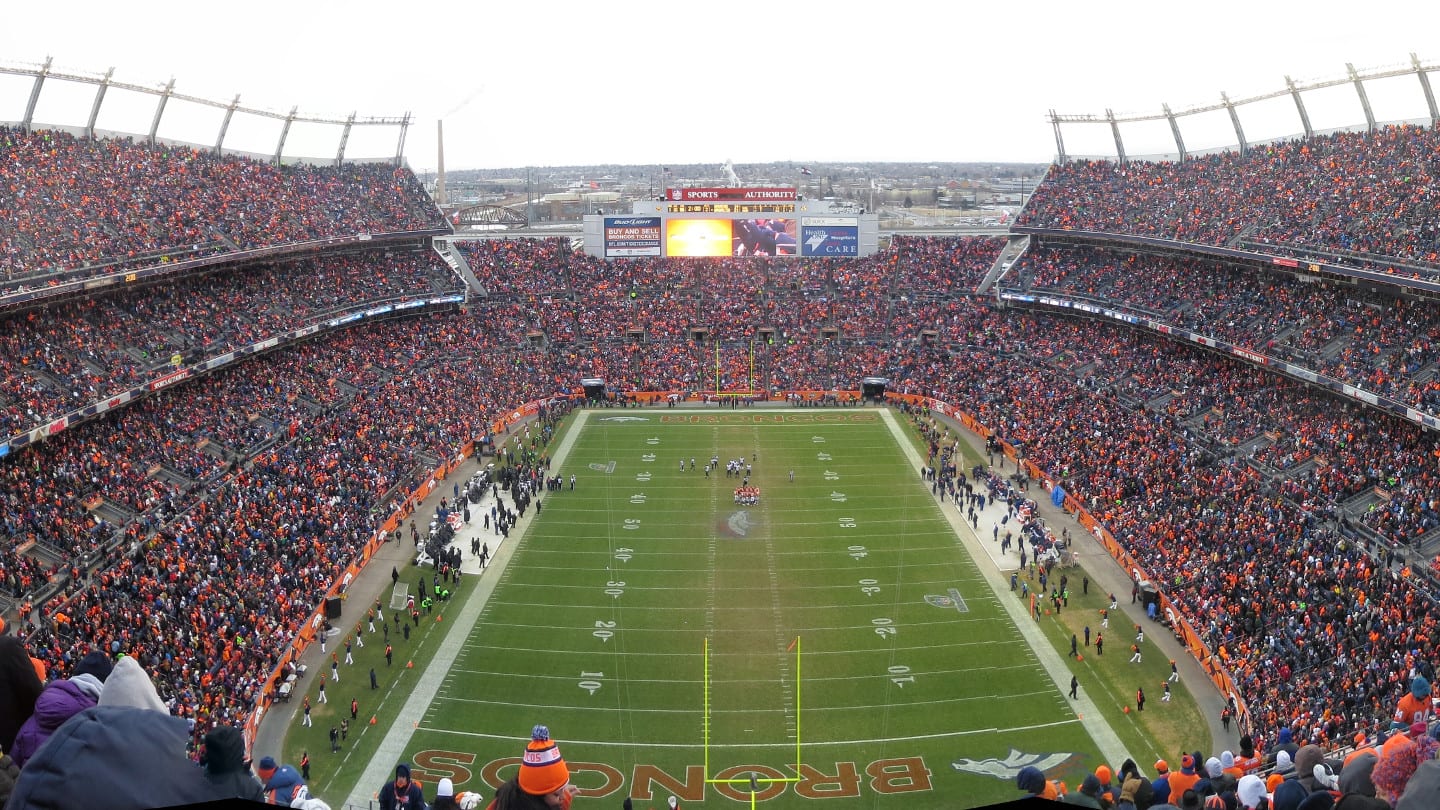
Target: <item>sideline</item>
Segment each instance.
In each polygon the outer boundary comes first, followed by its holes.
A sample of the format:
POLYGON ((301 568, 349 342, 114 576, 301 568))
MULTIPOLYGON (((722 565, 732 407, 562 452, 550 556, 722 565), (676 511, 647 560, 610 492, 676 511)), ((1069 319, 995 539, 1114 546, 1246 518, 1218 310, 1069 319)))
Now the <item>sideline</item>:
MULTIPOLYGON (((507 541, 498 545, 486 571, 495 570, 491 576, 469 575, 479 584, 451 623, 432 660, 426 667, 396 719, 387 731, 346 800, 346 806, 370 807, 375 790, 391 778, 397 763, 406 761, 405 752, 420 722, 434 700, 475 626, 489 599, 534 516, 533 511, 516 525, 507 541)), ((591 411, 581 408, 552 456, 551 472, 561 470, 591 411)))
MULTIPOLYGON (((998 603, 1004 607, 1022 637, 1052 680, 1056 693, 1068 702, 1060 684, 1068 684, 1071 672, 1060 656, 1025 610, 1023 604, 1009 593, 1008 581, 1004 580, 999 561, 994 558, 957 511, 940 504, 939 509, 952 526, 957 536, 982 572, 998 603), (981 559, 990 559, 992 566, 979 566, 981 559)), ((1098 746, 1103 761, 1118 763, 1130 757, 1117 734, 1103 720, 1103 716, 1090 698, 1088 688, 1078 700, 1069 703, 1079 716, 1078 720, 1098 746)), ((926 463, 896 420, 892 409, 881 410, 881 417, 895 440, 912 464, 912 470, 919 470, 926 463)), ((1014 564, 1018 568, 1018 556, 1014 564)))
MULTIPOLYGON (((1118 608, 1131 624, 1138 625, 1150 621, 1141 608, 1123 598, 1131 589, 1130 574, 1109 553, 1090 531, 1081 526, 1074 516, 1051 504, 1047 496, 1036 499, 1040 513, 1053 531, 1069 528, 1076 561, 1089 572, 1093 584, 1120 597, 1118 608)), ((1154 645, 1169 658, 1176 661, 1181 680, 1195 701, 1208 728, 1212 756, 1226 750, 1238 752, 1242 732, 1236 722, 1227 731, 1220 720, 1220 713, 1226 704, 1226 697, 1214 684, 1199 661, 1169 632, 1162 632, 1157 627, 1153 637, 1154 645)), ((950 417, 932 411, 931 416, 938 424, 949 428, 951 433, 983 456, 983 439, 950 417)), ((1191 740, 1185 747, 1193 751, 1200 746, 1191 740)))

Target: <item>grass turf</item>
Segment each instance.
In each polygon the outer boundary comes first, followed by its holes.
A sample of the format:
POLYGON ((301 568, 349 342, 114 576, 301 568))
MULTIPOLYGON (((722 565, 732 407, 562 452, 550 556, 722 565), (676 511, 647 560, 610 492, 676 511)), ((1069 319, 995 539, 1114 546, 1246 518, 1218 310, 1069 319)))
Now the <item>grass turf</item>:
MULTIPOLYGON (((875 410, 701 411, 593 411, 564 465, 579 478, 577 490, 542 494, 546 509, 530 526, 474 631, 462 650, 406 750, 424 783, 449 775, 459 790, 479 790, 510 775, 532 725, 549 725, 584 796, 631 797, 658 807, 673 793, 686 805, 719 806, 749 799, 749 785, 705 784, 708 778, 759 778, 760 797, 826 798, 828 807, 969 807, 1016 798, 1013 780, 951 765, 1028 756, 1073 785, 1100 760, 1063 691, 1040 667, 875 410), (736 506, 723 464, 739 456, 752 464, 759 505, 736 506), (723 466, 706 477, 701 468, 714 454, 723 466)), ((354 782, 439 642, 445 625, 426 616, 406 643, 392 630, 397 665, 386 668, 374 635, 326 706, 315 706, 315 728, 293 731, 285 749, 291 762, 307 747, 314 762, 312 784, 321 795, 336 796, 354 782), (359 689, 361 719, 340 755, 328 755, 327 733, 359 689), (370 692, 364 672, 378 657, 381 690, 370 692)), ((1125 679, 1143 677, 1157 723, 1161 661, 1126 671, 1117 633, 1109 656, 1083 661, 1095 679, 1084 687, 1114 694, 1113 725, 1132 752, 1161 749, 1138 717, 1120 714, 1125 679)), ((1071 599, 1077 610, 1041 619, 1042 629, 1067 653, 1070 632, 1101 596, 1071 599)), ((1172 721, 1192 732, 1199 716, 1172 721)), ((1176 709, 1188 703, 1177 688, 1176 709)))

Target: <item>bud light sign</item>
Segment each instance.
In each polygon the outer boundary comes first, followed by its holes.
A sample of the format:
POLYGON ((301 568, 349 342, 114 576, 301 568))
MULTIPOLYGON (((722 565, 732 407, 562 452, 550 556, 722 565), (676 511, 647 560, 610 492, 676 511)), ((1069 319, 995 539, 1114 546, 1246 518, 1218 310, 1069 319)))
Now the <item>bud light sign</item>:
POLYGON ((659 217, 604 217, 605 256, 608 258, 642 256, 661 256, 661 221, 659 217))
POLYGON ((858 226, 852 225, 841 226, 831 225, 820 226, 802 225, 801 244, 802 256, 859 256, 858 226))

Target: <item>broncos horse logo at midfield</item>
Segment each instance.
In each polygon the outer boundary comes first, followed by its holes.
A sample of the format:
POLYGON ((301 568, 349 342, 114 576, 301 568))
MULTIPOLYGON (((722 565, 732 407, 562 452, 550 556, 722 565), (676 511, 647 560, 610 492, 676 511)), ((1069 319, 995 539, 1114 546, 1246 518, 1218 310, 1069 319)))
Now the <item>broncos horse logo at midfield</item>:
POLYGON ((1074 756, 1074 753, 1062 753, 1036 754, 1024 753, 1012 748, 1005 759, 988 758, 980 760, 965 758, 958 758, 951 764, 954 769, 961 772, 992 776, 996 779, 1014 781, 1023 767, 1033 766, 1044 772, 1062 764, 1074 756))
POLYGON ((722 534, 727 534, 734 537, 745 538, 751 529, 758 527, 758 523, 747 510, 741 510, 733 513, 719 524, 719 528, 722 534))

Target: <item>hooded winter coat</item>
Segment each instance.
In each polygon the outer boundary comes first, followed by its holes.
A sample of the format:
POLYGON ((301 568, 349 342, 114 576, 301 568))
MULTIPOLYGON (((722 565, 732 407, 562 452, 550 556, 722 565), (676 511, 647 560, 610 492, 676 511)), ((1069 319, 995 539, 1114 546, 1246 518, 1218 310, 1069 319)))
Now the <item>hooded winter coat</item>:
POLYGON ((1299 805, 1310 793, 1294 776, 1287 776, 1275 789, 1270 803, 1272 810, 1298 810, 1299 805))
POLYGON ((4 807, 10 795, 13 791, 15 783, 19 776, 20 771, 19 767, 8 754, 0 756, 0 807, 4 807))
POLYGON ((43 690, 43 684, 31 662, 23 642, 13 636, 0 634, 0 749, 9 754, 19 729, 32 714, 36 700, 43 690))
POLYGON ((1378 753, 1372 751, 1350 760, 1344 766, 1339 775, 1339 787, 1342 794, 1357 794, 1368 797, 1375 797, 1376 789, 1371 777, 1375 766, 1379 760, 1378 753))
POLYGON ((378 791, 378 804, 381 810, 422 810, 426 806, 421 787, 412 779, 409 766, 403 763, 396 767, 396 779, 388 782, 378 791), (402 775, 406 780, 406 786, 402 788, 395 783, 402 775))
POLYGON ((1154 791, 1150 781, 1140 776, 1138 767, 1131 758, 1121 763, 1120 774, 1127 774, 1123 778, 1121 790, 1122 799, 1127 789, 1130 791, 1136 810, 1145 810, 1154 804, 1154 791))
POLYGON ((1324 752, 1318 745, 1308 744, 1299 749, 1296 753, 1294 763, 1297 774, 1297 779, 1309 794, 1315 792, 1316 788, 1314 781, 1313 770, 1316 765, 1324 762, 1324 752))
POLYGON ((245 747, 243 738, 239 730, 231 726, 220 726, 211 730, 205 737, 205 754, 203 762, 206 777, 223 797, 262 801, 263 787, 256 776, 245 766, 245 747))
POLYGON ((1408 783, 1404 792, 1395 806, 1395 810, 1430 810, 1440 806, 1440 760, 1432 759, 1421 763, 1408 783))
POLYGON ((81 711, 96 705, 103 690, 103 683, 93 675, 83 674, 72 678, 54 681, 47 685, 36 700, 34 712, 19 729, 10 753, 22 768, 58 728, 81 711))
POLYGON ((82 710, 58 729, 22 770, 9 806, 46 810, 59 810, 102 805, 109 810, 133 810, 205 802, 224 798, 207 782, 201 770, 185 756, 189 732, 186 722, 163 713, 125 706, 97 706, 82 710))

